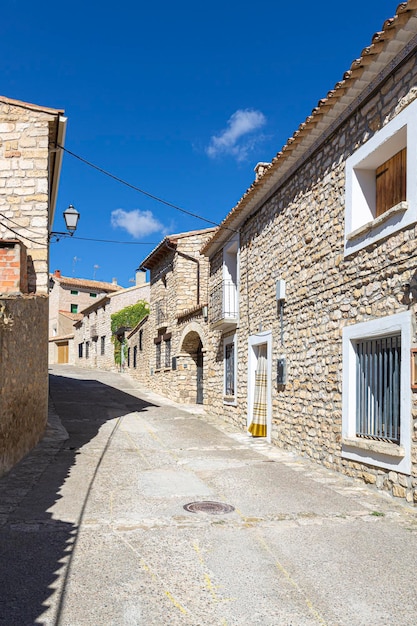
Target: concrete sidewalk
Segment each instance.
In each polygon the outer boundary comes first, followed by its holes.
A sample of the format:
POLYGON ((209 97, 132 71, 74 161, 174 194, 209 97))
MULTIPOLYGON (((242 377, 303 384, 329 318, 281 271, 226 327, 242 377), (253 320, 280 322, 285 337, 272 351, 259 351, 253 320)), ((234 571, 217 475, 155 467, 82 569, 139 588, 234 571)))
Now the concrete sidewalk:
POLYGON ((415 625, 416 592, 414 583, 417 561, 417 522, 416 511, 369 488, 247 435, 196 408, 180 407, 142 388, 126 375, 79 369, 69 366, 54 366, 51 375, 51 413, 48 434, 34 451, 0 482, 0 569, 1 573, 0 624, 7 626, 46 625, 242 626, 367 625, 415 625), (204 500, 234 507, 230 513, 190 512, 183 507, 204 500))

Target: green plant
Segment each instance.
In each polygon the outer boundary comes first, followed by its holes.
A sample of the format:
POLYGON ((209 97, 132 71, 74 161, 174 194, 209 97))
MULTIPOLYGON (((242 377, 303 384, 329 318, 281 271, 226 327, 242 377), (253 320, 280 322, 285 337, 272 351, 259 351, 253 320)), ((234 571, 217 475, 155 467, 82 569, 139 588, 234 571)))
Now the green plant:
POLYGON ((127 346, 124 342, 124 333, 118 336, 123 337, 121 342, 116 334, 116 332, 120 329, 134 328, 145 316, 149 314, 150 308, 148 303, 142 300, 141 300, 136 303, 128 306, 111 315, 111 321, 112 341, 114 345, 114 360, 117 365, 121 365, 122 344, 123 346, 124 361, 127 356, 127 346))

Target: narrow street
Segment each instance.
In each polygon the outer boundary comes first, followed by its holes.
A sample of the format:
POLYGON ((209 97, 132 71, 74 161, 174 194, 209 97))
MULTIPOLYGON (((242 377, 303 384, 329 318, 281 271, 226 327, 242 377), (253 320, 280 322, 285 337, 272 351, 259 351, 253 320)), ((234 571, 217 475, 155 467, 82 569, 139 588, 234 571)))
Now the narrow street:
POLYGON ((0 624, 6 626, 54 625, 67 626, 180 626, 307 626, 412 625, 416 624, 417 511, 349 479, 247 435, 207 414, 178 406, 144 390, 126 375, 77 369, 70 366, 53 366, 50 372, 51 418, 46 437, 11 473, 0 480, 0 559, 1 581, 0 624), (216 513, 187 511, 183 506, 204 500, 234 507, 216 513))

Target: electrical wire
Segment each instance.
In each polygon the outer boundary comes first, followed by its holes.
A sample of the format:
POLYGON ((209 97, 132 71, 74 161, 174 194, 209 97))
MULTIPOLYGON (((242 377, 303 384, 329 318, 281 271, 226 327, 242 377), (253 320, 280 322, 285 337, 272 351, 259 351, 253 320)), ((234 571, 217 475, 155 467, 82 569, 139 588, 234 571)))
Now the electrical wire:
POLYGON ((36 231, 32 230, 31 229, 21 225, 5 215, 1 213, 0 212, 0 216, 9 221, 16 226, 17 226, 24 229, 30 233, 37 235, 40 234, 36 231))
MULTIPOLYGON (((37 245, 42 245, 40 242, 23 235, 6 224, 5 224, 2 222, 0 222, 0 225, 9 230, 19 237, 27 240, 37 245)), ((41 246, 44 247, 48 247, 46 246, 41 246)))
POLYGON ((161 242, 153 242, 131 241, 112 240, 104 239, 88 238, 84 237, 72 236, 71 239, 81 240, 86 241, 90 241, 107 243, 111 243, 129 245, 157 245, 161 242))
POLYGON ((232 232, 238 232, 233 229, 226 227, 195 213, 189 211, 144 190, 100 167, 71 151, 60 144, 56 144, 58 148, 62 149, 66 153, 99 172, 135 191, 158 202, 183 213, 217 227, 228 230, 232 232))

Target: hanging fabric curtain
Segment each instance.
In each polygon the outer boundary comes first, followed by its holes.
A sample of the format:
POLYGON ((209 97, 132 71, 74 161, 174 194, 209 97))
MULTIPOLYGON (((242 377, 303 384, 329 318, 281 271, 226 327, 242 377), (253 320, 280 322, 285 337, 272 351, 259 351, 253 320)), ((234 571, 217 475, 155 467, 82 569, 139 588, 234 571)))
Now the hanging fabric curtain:
POLYGON ((252 420, 248 430, 254 437, 267 437, 267 348, 266 344, 263 344, 259 347, 257 365, 255 375, 255 381, 254 398, 252 414, 252 420))

